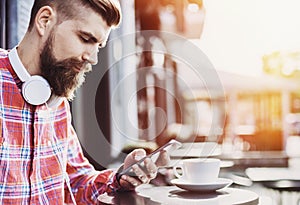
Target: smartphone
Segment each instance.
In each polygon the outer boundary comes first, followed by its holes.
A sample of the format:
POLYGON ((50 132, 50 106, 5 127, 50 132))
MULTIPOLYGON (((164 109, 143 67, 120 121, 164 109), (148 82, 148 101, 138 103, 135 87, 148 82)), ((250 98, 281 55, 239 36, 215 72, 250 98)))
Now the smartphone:
POLYGON ((133 171, 132 173, 132 166, 136 164, 143 168, 144 164, 144 160, 147 158, 151 158, 154 162, 158 159, 160 152, 160 151, 165 150, 170 155, 171 152, 181 147, 182 145, 181 143, 173 139, 169 141, 169 142, 162 146, 157 149, 140 160, 134 163, 130 166, 120 172, 117 176, 118 180, 119 180, 122 175, 127 175, 132 176, 134 177, 135 175, 133 171))

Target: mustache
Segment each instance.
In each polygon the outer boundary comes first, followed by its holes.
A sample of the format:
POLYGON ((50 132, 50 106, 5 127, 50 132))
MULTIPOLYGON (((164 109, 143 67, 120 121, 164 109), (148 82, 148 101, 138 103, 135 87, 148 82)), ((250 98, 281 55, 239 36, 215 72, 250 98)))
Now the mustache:
POLYGON ((57 62, 56 66, 61 68, 63 69, 70 70, 70 71, 74 69, 72 68, 83 68, 82 71, 82 72, 87 73, 85 72, 89 72, 93 69, 92 68, 91 64, 86 61, 81 61, 75 58, 70 58, 62 61, 57 62))
POLYGON ((92 67, 90 63, 81 61, 74 58, 70 58, 60 61, 52 62, 46 66, 48 68, 43 70, 43 74, 44 76, 48 81, 54 92, 57 96, 64 96, 68 98, 69 99, 73 99, 74 95, 73 96, 73 91, 77 88, 81 86, 84 81, 86 73, 91 71, 92 67), (73 68, 81 68, 81 71, 79 72, 75 69, 73 68))

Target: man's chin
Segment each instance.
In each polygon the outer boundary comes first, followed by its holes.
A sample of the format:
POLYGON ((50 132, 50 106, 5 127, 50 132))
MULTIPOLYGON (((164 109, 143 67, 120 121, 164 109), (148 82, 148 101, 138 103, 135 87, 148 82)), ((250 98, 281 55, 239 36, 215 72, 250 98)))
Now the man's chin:
POLYGON ((82 86, 83 82, 80 83, 73 88, 71 89, 67 92, 66 93, 64 97, 65 97, 69 100, 67 101, 71 101, 74 100, 76 91, 82 86))
MULTIPOLYGON (((70 102, 71 101, 74 99, 76 90, 80 88, 83 84, 85 80, 85 73, 81 73, 76 76, 74 75, 72 78, 75 80, 72 82, 61 82, 61 84, 56 88, 58 88, 56 94, 58 96, 67 98, 70 102), (62 92, 59 92, 60 91, 62 92)), ((66 77, 66 79, 71 79, 70 77, 66 77)), ((55 91, 54 92, 55 94, 55 91)))

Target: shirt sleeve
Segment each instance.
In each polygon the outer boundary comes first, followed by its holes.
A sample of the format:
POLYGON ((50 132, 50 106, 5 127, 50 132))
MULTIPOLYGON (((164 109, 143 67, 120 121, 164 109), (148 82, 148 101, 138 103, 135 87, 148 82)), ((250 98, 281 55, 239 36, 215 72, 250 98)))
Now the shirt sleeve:
MULTIPOLYGON (((121 188, 116 178, 116 172, 112 170, 107 169, 102 171, 96 171, 94 168, 84 156, 82 149, 77 136, 73 127, 70 122, 69 131, 69 142, 68 146, 67 173, 69 177, 72 191, 76 200, 77 204, 96 204, 98 196, 104 193, 109 193, 117 191, 121 188)), ((68 204, 72 202, 70 193, 67 187, 65 187, 65 200, 68 204)))

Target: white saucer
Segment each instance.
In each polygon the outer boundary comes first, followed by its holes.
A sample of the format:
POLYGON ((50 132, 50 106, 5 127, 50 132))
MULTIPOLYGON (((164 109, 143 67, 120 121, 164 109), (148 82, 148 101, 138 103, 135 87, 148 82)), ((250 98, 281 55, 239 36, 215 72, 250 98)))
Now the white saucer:
POLYGON ((190 191, 199 192, 210 192, 218 190, 231 185, 233 181, 230 179, 222 178, 218 178, 216 182, 210 183, 201 184, 197 183, 192 183, 185 181, 181 179, 174 179, 170 182, 180 188, 190 191))

